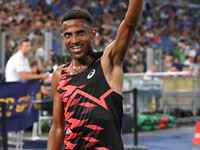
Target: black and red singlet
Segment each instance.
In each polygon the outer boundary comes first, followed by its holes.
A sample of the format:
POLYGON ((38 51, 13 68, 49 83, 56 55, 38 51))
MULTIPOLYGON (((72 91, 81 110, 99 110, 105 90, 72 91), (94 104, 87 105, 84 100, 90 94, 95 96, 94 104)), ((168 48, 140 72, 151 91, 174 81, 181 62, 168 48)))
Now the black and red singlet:
POLYGON ((72 66, 72 63, 63 67, 61 74, 61 78, 57 89, 61 97, 64 104, 65 128, 66 135, 64 140, 65 148, 67 150, 123 150, 123 143, 121 137, 122 115, 123 115, 122 102, 122 96, 112 90, 108 84, 105 78, 102 68, 100 59, 102 55, 102 52, 98 53, 95 59, 92 63, 87 69, 80 73, 75 75, 69 75, 69 70, 72 66))

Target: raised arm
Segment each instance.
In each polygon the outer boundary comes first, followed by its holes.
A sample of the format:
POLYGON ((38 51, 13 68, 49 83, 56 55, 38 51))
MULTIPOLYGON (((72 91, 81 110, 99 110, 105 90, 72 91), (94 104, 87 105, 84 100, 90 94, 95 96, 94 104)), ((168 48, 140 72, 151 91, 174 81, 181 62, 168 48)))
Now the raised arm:
POLYGON ((64 110, 63 103, 60 98, 59 93, 57 91, 57 87, 59 82, 60 76, 61 68, 59 68, 53 73, 52 82, 52 90, 54 99, 53 110, 53 121, 49 134, 48 139, 48 143, 47 150, 61 150, 63 145, 64 139, 64 110))
POLYGON ((119 27, 116 37, 115 41, 109 45, 106 49, 110 54, 111 60, 114 64, 116 63, 121 65, 123 62, 126 55, 126 53, 130 44, 132 40, 136 29, 138 24, 139 19, 141 15, 143 3, 143 0, 129 0, 129 4, 127 12, 124 19, 119 27))
POLYGON ((122 71, 123 62, 125 58, 128 48, 133 38, 142 10, 143 0, 129 0, 129 4, 127 12, 125 18, 120 25, 117 33, 115 41, 113 41, 110 45, 105 48, 104 54, 101 60, 103 70, 107 81, 111 88, 116 92, 120 94, 122 94, 123 76, 123 69, 122 71))

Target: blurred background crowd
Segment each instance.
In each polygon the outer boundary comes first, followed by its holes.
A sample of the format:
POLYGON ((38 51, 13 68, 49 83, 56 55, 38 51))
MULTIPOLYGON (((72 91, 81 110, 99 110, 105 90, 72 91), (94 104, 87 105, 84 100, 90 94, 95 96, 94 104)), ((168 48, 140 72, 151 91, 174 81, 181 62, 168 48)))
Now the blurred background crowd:
MULTIPOLYGON (((95 49, 99 50, 103 50, 103 48, 113 41, 120 22, 124 18, 127 7, 128 0, 33 0, 0 0, 0 29, 2 32, 6 32, 6 62, 18 49, 18 43, 22 38, 27 37, 32 41, 32 51, 29 56, 30 61, 34 59, 40 60, 44 69, 48 68, 50 66, 57 66, 71 60, 70 56, 66 55, 64 56, 61 52, 61 16, 68 10, 72 8, 82 8, 87 10, 91 13, 94 20, 94 27, 98 30, 94 45, 95 49), (48 59, 45 58, 44 36, 47 31, 52 33, 53 37, 52 49, 48 50, 48 59)), ((143 13, 141 18, 135 35, 124 63, 124 73, 143 73, 148 71, 151 67, 147 67, 147 58, 148 52, 150 49, 155 57, 157 53, 159 53, 159 57, 158 61, 154 61, 158 58, 154 57, 151 64, 154 68, 154 71, 187 71, 193 76, 199 76, 200 68, 200 5, 193 4, 185 0, 145 0, 144 2, 143 13)))

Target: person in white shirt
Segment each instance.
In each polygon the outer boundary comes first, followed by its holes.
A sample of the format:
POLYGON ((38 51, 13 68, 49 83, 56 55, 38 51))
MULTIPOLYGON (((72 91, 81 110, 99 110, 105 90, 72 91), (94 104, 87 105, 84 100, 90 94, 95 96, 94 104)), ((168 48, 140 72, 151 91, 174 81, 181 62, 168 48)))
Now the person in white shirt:
POLYGON ((6 82, 15 82, 23 80, 44 79, 45 79, 48 77, 48 73, 35 74, 31 73, 31 71, 28 58, 27 57, 28 55, 31 51, 31 43, 29 39, 25 38, 26 39, 21 40, 19 47, 19 51, 11 57, 8 61, 6 65, 5 73, 6 77, 6 82))
POLYGON ((144 76, 144 80, 152 80, 156 77, 154 73, 158 72, 157 71, 157 66, 156 65, 152 65, 150 70, 147 71, 144 76))

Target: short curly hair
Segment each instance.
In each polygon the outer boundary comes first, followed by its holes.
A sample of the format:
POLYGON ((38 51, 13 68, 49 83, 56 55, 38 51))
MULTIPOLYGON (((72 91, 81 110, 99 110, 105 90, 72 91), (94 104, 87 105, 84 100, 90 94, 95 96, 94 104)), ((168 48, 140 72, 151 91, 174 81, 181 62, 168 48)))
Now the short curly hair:
POLYGON ((65 21, 75 19, 85 19, 88 23, 88 24, 92 26, 93 24, 92 16, 85 10, 81 9, 72 9, 68 11, 64 14, 61 22, 63 23, 65 21))

